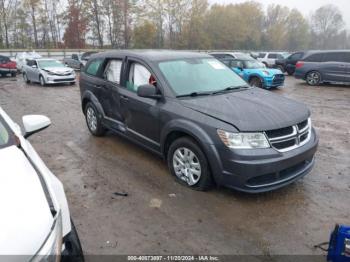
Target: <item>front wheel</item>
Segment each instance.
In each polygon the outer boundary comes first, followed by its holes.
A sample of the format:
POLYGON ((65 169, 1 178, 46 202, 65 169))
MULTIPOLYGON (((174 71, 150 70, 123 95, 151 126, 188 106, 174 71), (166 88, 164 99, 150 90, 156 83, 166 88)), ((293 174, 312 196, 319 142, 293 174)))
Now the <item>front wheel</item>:
POLYGON ((97 136, 103 136, 105 133, 105 128, 103 127, 101 122, 102 122, 97 110, 93 103, 90 102, 86 104, 85 111, 86 122, 89 130, 92 135, 97 136))
POLYGON ((176 181, 183 185, 190 187, 191 189, 203 191, 207 190, 211 187, 213 183, 211 174, 209 164, 205 155, 202 150, 195 141, 188 137, 183 137, 174 141, 171 145, 168 152, 168 157, 167 161, 171 174, 175 177, 176 181))
POLYGON ((260 78, 256 77, 254 77, 249 80, 249 84, 254 87, 263 88, 263 84, 260 78))
POLYGON ((29 84, 30 82, 30 80, 28 78, 26 73, 23 73, 23 78, 25 82, 25 83, 29 84))
POLYGON ((313 72, 309 72, 306 77, 306 81, 308 85, 313 86, 319 85, 321 81, 321 75, 320 73, 316 71, 311 71, 313 72))
POLYGON ((39 77, 40 85, 44 87, 46 84, 43 76, 41 76, 39 77))

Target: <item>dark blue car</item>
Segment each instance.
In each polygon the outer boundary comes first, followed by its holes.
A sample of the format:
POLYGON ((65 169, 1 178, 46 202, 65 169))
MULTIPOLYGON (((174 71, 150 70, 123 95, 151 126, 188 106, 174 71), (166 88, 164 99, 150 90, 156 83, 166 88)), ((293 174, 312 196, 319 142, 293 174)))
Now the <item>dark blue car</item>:
POLYGON ((318 85, 322 83, 337 83, 350 84, 350 50, 336 51, 311 51, 306 54, 296 65, 295 76, 297 79, 301 79, 305 80, 308 84, 313 86, 318 85))

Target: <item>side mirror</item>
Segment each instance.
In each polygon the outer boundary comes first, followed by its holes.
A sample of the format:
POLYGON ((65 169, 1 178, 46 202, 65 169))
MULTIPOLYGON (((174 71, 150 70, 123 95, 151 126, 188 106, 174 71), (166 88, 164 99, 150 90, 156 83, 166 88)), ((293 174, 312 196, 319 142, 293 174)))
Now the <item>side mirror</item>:
POLYGON ((146 84, 147 85, 142 85, 138 87, 137 94, 138 96, 147 98, 160 99, 161 97, 161 95, 157 93, 157 89, 154 85, 146 84))
POLYGON ((25 115, 27 116, 23 116, 22 118, 24 129, 25 132, 24 137, 27 138, 33 134, 38 132, 50 126, 51 124, 51 122, 49 118, 45 116, 41 115, 25 115))

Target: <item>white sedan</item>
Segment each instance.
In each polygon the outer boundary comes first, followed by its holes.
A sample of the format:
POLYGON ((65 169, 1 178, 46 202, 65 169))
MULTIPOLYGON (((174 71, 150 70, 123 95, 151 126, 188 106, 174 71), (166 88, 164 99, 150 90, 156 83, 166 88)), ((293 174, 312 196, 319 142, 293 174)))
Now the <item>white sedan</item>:
POLYGON ((43 86, 50 84, 68 83, 72 85, 76 83, 76 75, 73 69, 68 67, 59 61, 54 59, 47 59, 42 58, 36 59, 28 60, 26 64, 22 69, 23 78, 26 83, 33 82, 39 83, 43 86))
POLYGON ((59 261, 61 255, 62 260, 84 261, 83 255, 79 239, 73 223, 71 221, 67 202, 62 183, 51 172, 46 166, 27 139, 31 135, 48 127, 51 123, 47 117, 38 115, 23 116, 24 131, 22 135, 20 127, 0 108, 0 204, 1 208, 0 225, 0 255, 9 255, 9 261, 59 261))

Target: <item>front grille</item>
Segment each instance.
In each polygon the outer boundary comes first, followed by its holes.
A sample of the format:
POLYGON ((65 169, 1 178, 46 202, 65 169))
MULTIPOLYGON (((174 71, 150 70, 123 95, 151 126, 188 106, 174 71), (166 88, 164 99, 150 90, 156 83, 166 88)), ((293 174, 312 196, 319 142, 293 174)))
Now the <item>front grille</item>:
POLYGON ((311 120, 307 119, 295 125, 279 129, 266 131, 265 133, 272 147, 281 152, 285 152, 299 147, 307 143, 311 136, 311 120))
POLYGON ((277 74, 274 76, 273 83, 274 84, 280 84, 284 83, 285 78, 283 74, 277 74))
POLYGON ((267 186, 280 183, 285 182, 298 176, 298 175, 303 173, 303 171, 307 169, 312 162, 312 158, 311 158, 285 169, 278 172, 272 173, 270 173, 263 175, 251 178, 252 179, 247 180, 246 185, 249 187, 255 187, 255 188, 267 186))
POLYGON ((55 79, 54 82, 60 82, 73 81, 76 79, 72 78, 65 78, 63 79, 55 79))

